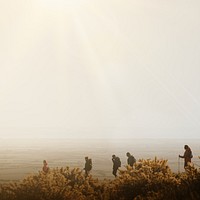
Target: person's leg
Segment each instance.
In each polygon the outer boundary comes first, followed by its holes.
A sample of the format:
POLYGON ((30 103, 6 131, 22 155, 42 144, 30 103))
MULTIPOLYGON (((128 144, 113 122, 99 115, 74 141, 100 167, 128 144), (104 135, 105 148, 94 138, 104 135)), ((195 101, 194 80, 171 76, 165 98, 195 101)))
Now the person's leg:
POLYGON ((113 174, 116 178, 117 174, 117 168, 113 168, 113 174))
POLYGON ((85 170, 85 178, 89 177, 88 176, 88 172, 89 171, 85 170))
POLYGON ((187 166, 187 163, 188 162, 184 161, 184 170, 187 166))

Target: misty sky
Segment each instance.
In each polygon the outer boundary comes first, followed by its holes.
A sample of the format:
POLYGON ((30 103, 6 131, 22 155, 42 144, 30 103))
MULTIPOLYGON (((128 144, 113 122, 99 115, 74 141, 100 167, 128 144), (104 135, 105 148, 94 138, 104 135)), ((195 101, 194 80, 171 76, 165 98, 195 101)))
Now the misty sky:
POLYGON ((195 138, 200 136, 200 14, 200 0, 194 0, 68 0, 0 0, 0 136, 7 136, 16 137, 20 136, 75 137, 183 137, 191 137, 195 138))

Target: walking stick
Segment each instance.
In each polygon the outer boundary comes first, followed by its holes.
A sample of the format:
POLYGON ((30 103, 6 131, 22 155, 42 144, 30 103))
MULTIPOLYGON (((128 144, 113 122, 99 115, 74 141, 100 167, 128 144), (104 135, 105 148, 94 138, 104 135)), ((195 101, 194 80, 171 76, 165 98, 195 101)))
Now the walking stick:
POLYGON ((180 173, 180 157, 178 157, 178 173, 180 173))

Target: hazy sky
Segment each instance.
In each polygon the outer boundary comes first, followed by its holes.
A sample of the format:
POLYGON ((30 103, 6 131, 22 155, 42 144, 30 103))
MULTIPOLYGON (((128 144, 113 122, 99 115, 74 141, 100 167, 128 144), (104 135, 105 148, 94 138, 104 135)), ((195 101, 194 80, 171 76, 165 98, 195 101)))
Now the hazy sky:
POLYGON ((200 0, 69 0, 0 0, 0 136, 8 135, 12 137, 39 135, 43 136, 90 137, 173 137, 200 137, 200 4, 200 0))

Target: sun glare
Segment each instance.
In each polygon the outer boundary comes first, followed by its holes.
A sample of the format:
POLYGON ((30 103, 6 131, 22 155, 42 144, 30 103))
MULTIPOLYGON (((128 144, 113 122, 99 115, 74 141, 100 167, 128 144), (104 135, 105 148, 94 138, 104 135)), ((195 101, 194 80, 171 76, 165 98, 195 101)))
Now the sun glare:
POLYGON ((43 6, 47 7, 56 8, 71 7, 77 7, 84 3, 86 1, 82 0, 41 0, 39 1, 42 5, 43 3, 43 6))

